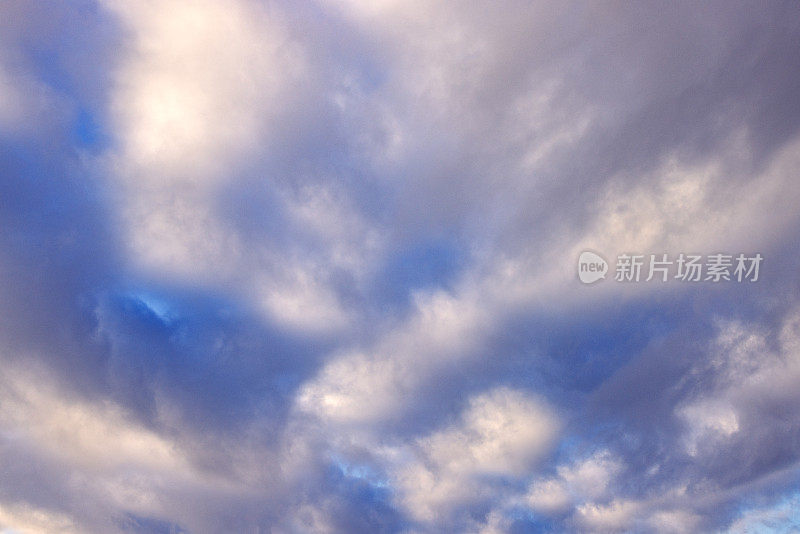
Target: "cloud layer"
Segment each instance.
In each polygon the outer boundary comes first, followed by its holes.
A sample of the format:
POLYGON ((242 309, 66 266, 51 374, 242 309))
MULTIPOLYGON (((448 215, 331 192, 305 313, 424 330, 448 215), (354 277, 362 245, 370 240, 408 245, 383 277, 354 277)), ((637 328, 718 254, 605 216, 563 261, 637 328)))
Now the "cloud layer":
POLYGON ((800 6, 795 2, 623 3, 470 2, 185 0, 30 2, 11 0, 0 5, 0 523, 1 533, 216 532, 741 532, 797 529, 800 474, 800 244, 798 165, 800 161, 800 6), (611 278, 586 287, 576 278, 575 263, 584 249, 604 254, 761 253, 765 259, 758 283, 615 283, 611 278))

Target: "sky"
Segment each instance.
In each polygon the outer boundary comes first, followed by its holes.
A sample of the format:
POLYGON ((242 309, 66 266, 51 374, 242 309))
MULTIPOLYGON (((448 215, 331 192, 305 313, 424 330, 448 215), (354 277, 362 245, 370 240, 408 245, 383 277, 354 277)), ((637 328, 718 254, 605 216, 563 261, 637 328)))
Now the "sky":
POLYGON ((237 533, 781 533, 800 532, 800 3, 795 1, 599 2, 360 0, 5 0, 0 3, 0 533, 237 533), (704 269, 698 280, 680 278, 681 259, 695 255, 704 269), (586 251, 603 276, 585 284, 578 261, 586 251), (715 254, 728 258, 727 278, 710 278, 715 254), (644 261, 640 280, 621 269, 632 255, 644 261), (670 271, 649 276, 655 260, 667 260, 670 271), (735 273, 739 255, 759 269, 735 273))

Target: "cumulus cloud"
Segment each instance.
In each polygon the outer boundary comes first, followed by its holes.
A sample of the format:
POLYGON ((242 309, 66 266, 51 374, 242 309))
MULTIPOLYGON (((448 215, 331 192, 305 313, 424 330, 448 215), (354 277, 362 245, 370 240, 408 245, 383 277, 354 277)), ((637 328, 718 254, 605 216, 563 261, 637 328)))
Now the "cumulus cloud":
POLYGON ((419 459, 401 467, 396 475, 403 505, 408 509, 411 516, 429 522, 441 521, 453 507, 491 498, 497 491, 486 478, 497 477, 519 477, 529 472, 548 451, 557 434, 559 422, 547 407, 519 392, 501 389, 473 398, 458 425, 419 439, 417 443, 419 459))

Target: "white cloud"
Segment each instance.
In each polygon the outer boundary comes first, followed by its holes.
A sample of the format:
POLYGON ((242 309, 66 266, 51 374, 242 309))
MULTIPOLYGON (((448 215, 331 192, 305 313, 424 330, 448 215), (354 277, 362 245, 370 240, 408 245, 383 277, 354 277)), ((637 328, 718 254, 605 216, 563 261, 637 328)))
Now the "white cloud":
POLYGON ((563 513, 571 509, 573 502, 572 496, 568 490, 566 485, 562 480, 554 479, 536 480, 530 487, 526 500, 528 505, 535 511, 548 515, 555 515, 563 513))
POLYGON ((686 452, 692 456, 698 455, 701 446, 706 450, 714 450, 719 445, 719 441, 724 441, 739 430, 739 421, 734 407, 722 401, 700 401, 685 406, 679 410, 678 415, 688 424, 688 434, 685 438, 686 452))
POLYGON ((105 2, 127 28, 131 37, 114 73, 115 87, 110 99, 120 147, 111 167, 120 184, 121 199, 131 256, 138 264, 168 273, 208 277, 210 272, 228 271, 242 253, 239 239, 215 215, 213 204, 219 186, 241 170, 238 162, 245 156, 254 157, 262 148, 280 95, 295 78, 302 62, 290 45, 281 25, 247 2, 233 2, 172 0, 165 2, 105 2))
POLYGON ((296 169, 274 170, 264 163, 271 149, 281 150, 279 135, 319 88, 314 86, 303 44, 293 39, 284 16, 276 6, 264 6, 255 2, 206 0, 129 3, 110 0, 105 4, 123 23, 130 36, 118 61, 110 103, 119 145, 106 162, 111 173, 131 264, 148 275, 230 291, 269 318, 291 329, 312 332, 338 331, 349 325, 352 318, 333 285, 337 269, 350 274, 358 282, 368 274, 380 245, 380 234, 366 225, 345 192, 322 177, 319 184, 293 188, 280 173, 306 173, 300 161, 296 169), (286 245, 280 239, 252 240, 221 212, 219 196, 231 188, 243 187, 251 174, 260 172, 261 195, 273 202, 276 213, 263 213, 264 217, 284 218, 282 231, 295 237, 286 245))
POLYGON ((349 352, 334 358, 313 381, 306 384, 300 392, 297 401, 299 408, 331 420, 345 422, 374 422, 393 417, 407 408, 402 403, 419 388, 424 380, 439 370, 464 357, 464 353, 472 348, 476 338, 481 332, 484 315, 473 299, 460 299, 444 292, 417 294, 416 307, 411 317, 389 332, 367 351, 349 352))
POLYGON ((46 510, 38 509, 26 504, 5 505, 0 502, 0 528, 6 527, 10 530, 1 530, 5 534, 76 534, 80 532, 71 519, 66 515, 46 510))
MULTIPOLYGON (((676 407, 675 414, 685 424, 683 440, 687 453, 700 458, 719 454, 721 450, 735 448, 741 440, 746 440, 759 421, 752 419, 759 416, 752 411, 757 404, 765 401, 778 404, 791 403, 797 398, 796 388, 792 386, 800 376, 800 358, 798 351, 798 325, 800 313, 796 310, 787 313, 779 330, 777 351, 767 340, 767 333, 760 327, 739 322, 718 322, 718 331, 709 351, 711 356, 708 362, 698 364, 698 370, 710 367, 716 375, 716 383, 676 407)), ((786 420, 785 425, 794 425, 798 422, 786 420)))
POLYGON ((576 523, 583 531, 590 532, 601 532, 608 533, 625 531, 629 528, 638 508, 637 504, 632 501, 615 499, 608 504, 602 505, 591 503, 579 505, 576 510, 575 519, 576 523))
POLYGON ((453 472, 497 474, 512 476, 525 472, 548 451, 559 427, 557 420, 548 408, 522 392, 501 388, 471 399, 467 410, 462 415, 461 424, 455 428, 436 433, 422 441, 421 445, 429 459, 442 469, 453 472))
POLYGON ((680 510, 667 510, 655 512, 648 521, 649 526, 656 532, 663 534, 679 534, 687 532, 697 532, 702 519, 701 516, 690 511, 680 510))
POLYGON ((24 502, 24 493, 19 491, 19 502, 0 495, 0 524, 21 532, 108 532, 118 528, 123 514, 130 513, 173 521, 193 530, 206 528, 215 523, 221 510, 204 502, 210 496, 215 502, 265 495, 283 483, 275 477, 275 465, 269 462, 270 452, 249 440, 214 445, 226 450, 226 460, 230 467, 225 470, 210 469, 198 455, 201 447, 201 436, 175 430, 159 432, 144 425, 120 405, 107 401, 90 402, 64 391, 44 369, 6 366, 0 384, 0 448, 5 458, 21 458, 47 469, 45 474, 16 467, 8 472, 8 483, 23 488, 32 483, 47 483, 47 491, 24 502), (37 482, 26 480, 31 476, 46 477, 37 482))
POLYGON ((613 491, 612 483, 622 468, 621 461, 605 449, 581 460, 577 460, 572 463, 558 466, 556 477, 535 479, 529 489, 526 498, 527 504, 535 511, 551 515, 558 515, 566 512, 578 504, 607 498, 613 491))
POLYGON ((185 471, 188 467, 173 443, 131 422, 120 407, 107 403, 97 405, 68 399, 61 395, 40 376, 29 376, 6 369, 3 384, 3 408, 0 412, 0 423, 7 428, 13 428, 18 437, 45 449, 48 454, 83 469, 100 471, 134 465, 141 469, 185 471))
POLYGON ((398 467, 395 476, 402 506, 418 519, 425 521, 433 521, 444 518, 455 506, 497 497, 498 487, 484 478, 488 475, 523 478, 548 452, 561 427, 559 421, 546 405, 522 392, 501 388, 473 398, 456 425, 417 440, 418 459, 398 467))
POLYGON ((195 2, 177 0, 130 3, 110 0, 105 4, 117 14, 131 33, 130 47, 125 52, 115 76, 116 87, 112 100, 126 163, 136 169, 135 180, 141 185, 158 185, 166 178, 183 186, 224 179, 236 168, 238 159, 264 149, 264 142, 288 89, 296 83, 305 65, 300 49, 289 40, 286 29, 275 11, 244 1, 222 2, 215 0, 195 2))

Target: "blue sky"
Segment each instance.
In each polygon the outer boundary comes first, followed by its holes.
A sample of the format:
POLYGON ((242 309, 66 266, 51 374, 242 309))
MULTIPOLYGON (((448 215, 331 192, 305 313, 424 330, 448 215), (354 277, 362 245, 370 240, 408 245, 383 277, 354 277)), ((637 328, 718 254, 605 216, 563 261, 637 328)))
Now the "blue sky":
POLYGON ((510 2, 183 0, 7 0, 0 10, 0 533, 277 533, 793 532, 800 528, 800 211, 800 5, 796 2, 510 2), (721 254, 763 256, 757 281, 616 281, 616 259, 621 255, 721 254), (609 276, 592 284, 580 283, 577 262, 582 251, 595 251, 609 262, 609 276))

